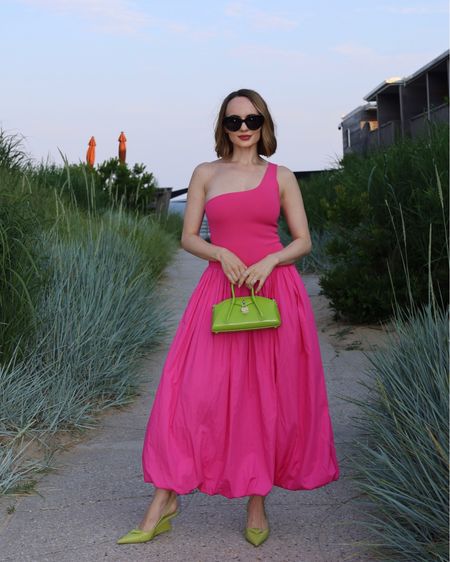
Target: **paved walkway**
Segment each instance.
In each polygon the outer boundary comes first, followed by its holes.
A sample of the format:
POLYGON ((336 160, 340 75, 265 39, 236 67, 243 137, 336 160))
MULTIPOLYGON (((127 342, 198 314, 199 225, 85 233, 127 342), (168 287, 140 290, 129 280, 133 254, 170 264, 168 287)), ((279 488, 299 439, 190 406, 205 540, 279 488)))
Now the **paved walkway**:
MULTIPOLYGON (((138 523, 151 497, 153 488, 141 479, 141 446, 151 404, 171 338, 147 361, 148 383, 142 394, 133 405, 104 416, 98 429, 92 430, 82 442, 57 457, 58 469, 44 476, 37 486, 37 495, 18 497, 5 497, 0 500, 0 560, 19 562, 92 562, 102 560, 125 562, 156 560, 172 562, 267 561, 294 562, 314 562, 371 561, 370 557, 365 557, 350 543, 363 537, 363 530, 353 522, 359 518, 358 507, 352 499, 357 495, 349 478, 352 468, 352 442, 358 435, 350 418, 358 410, 339 397, 344 395, 361 396, 363 386, 356 384, 367 361, 361 351, 340 349, 334 346, 324 326, 330 326, 331 313, 319 291, 316 276, 304 275, 304 280, 314 307, 319 330, 332 420, 341 475, 339 480, 316 490, 293 492, 274 487, 265 502, 272 534, 266 542, 257 549, 245 541, 242 534, 245 523, 246 498, 229 499, 195 492, 181 497, 181 513, 173 522, 173 530, 143 545, 117 546, 114 540, 138 523)), ((164 289, 172 293, 178 311, 177 322, 193 288, 206 266, 206 262, 180 249, 173 263, 168 269, 164 289)))

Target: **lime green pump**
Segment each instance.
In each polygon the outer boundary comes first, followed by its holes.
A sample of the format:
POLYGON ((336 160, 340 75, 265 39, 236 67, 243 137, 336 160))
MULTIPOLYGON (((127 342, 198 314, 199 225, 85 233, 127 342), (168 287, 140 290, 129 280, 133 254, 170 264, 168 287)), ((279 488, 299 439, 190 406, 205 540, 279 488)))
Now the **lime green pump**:
POLYGON ((254 545, 254 546, 258 546, 264 542, 268 537, 270 532, 269 528, 265 529, 253 528, 245 528, 245 531, 244 535, 247 541, 254 545))
POLYGON ((117 544, 127 544, 144 543, 150 541, 156 536, 160 534, 171 530, 171 524, 170 519, 179 514, 179 510, 176 511, 170 514, 162 515, 155 526, 149 531, 144 531, 140 529, 134 529, 119 539, 117 540, 117 544))

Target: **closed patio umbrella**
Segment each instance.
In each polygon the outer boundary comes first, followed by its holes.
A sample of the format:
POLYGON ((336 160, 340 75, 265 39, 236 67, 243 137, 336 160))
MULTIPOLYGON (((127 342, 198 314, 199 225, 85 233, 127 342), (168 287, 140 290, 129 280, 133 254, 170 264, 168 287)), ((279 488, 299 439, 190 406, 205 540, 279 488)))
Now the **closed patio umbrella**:
POLYGON ((95 158, 95 152, 96 142, 94 136, 92 136, 89 141, 89 144, 88 149, 86 155, 86 163, 92 167, 94 166, 95 158))
POLYGON ((126 159, 126 142, 127 140, 125 135, 123 131, 122 131, 119 137, 119 160, 123 163, 125 163, 126 159))

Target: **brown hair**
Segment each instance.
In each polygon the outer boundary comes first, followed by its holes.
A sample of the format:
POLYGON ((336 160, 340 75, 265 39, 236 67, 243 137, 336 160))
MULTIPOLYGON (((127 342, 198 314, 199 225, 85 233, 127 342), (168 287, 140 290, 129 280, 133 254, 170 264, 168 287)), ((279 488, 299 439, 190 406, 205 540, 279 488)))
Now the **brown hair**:
POLYGON ((275 153, 277 147, 277 143, 274 130, 274 124, 267 105, 263 98, 256 91, 249 89, 241 89, 231 92, 223 101, 217 119, 215 127, 215 150, 218 157, 226 158, 232 155, 233 149, 233 144, 231 143, 222 123, 225 116, 228 103, 236 97, 244 97, 248 98, 260 114, 264 116, 264 121, 261 132, 261 137, 258 142, 257 149, 258 154, 268 157, 275 153))

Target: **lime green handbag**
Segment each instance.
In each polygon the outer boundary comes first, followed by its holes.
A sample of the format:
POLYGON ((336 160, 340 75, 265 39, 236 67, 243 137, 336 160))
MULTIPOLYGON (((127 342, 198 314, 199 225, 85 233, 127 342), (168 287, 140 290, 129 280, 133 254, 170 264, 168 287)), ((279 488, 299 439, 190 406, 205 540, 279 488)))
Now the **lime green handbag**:
POLYGON ((277 303, 275 299, 254 295, 254 287, 251 288, 251 295, 235 297, 234 289, 234 285, 230 283, 231 287, 232 297, 219 302, 213 305, 212 310, 212 324, 211 329, 213 333, 249 330, 278 327, 281 323, 280 315, 277 303))

